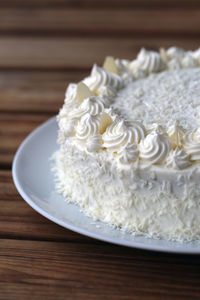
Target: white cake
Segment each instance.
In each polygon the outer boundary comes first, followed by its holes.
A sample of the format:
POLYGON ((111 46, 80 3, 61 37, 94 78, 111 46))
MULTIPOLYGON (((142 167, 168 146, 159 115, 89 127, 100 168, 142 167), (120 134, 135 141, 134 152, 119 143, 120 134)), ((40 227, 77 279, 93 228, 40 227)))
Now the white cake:
POLYGON ((193 51, 186 51, 173 47, 167 50, 161 49, 159 53, 142 49, 134 61, 115 59, 109 57, 105 60, 104 67, 93 66, 91 75, 78 84, 70 84, 67 89, 64 105, 58 114, 60 150, 54 155, 55 164, 53 169, 57 178, 57 189, 66 197, 67 201, 78 204, 83 212, 87 215, 133 234, 144 234, 151 237, 173 240, 188 241, 200 239, 200 64, 200 49, 193 51))

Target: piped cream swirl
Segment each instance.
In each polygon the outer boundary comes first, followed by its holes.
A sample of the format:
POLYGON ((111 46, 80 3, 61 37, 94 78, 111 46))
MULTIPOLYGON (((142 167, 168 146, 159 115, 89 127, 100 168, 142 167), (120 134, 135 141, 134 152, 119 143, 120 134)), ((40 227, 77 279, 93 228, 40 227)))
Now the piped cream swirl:
POLYGON ((184 150, 185 150, 188 155, 190 155, 190 160, 195 161, 200 160, 200 128, 198 129, 193 131, 187 132, 184 136, 182 140, 184 150))
POLYGON ((126 124, 124 120, 118 119, 116 119, 107 129, 105 133, 104 133, 102 137, 103 139, 103 146, 113 152, 119 152, 121 147, 126 147, 128 144, 137 143, 145 136, 145 133, 143 125, 138 122, 131 122, 131 127, 128 123, 126 124))
POLYGON ((150 162, 152 164, 158 164, 163 162, 165 158, 168 154, 171 148, 170 142, 168 136, 165 134, 160 134, 155 131, 151 133, 145 138, 145 139, 141 141, 139 145, 140 157, 142 160, 150 162))
POLYGON ((183 169, 188 167, 192 164, 191 163, 188 156, 184 151, 183 149, 179 149, 178 146, 175 150, 171 150, 169 153, 169 154, 166 159, 166 166, 170 168, 177 169, 183 169))
POLYGON ((72 112, 68 115, 72 118, 79 118, 83 116, 84 114, 88 113, 92 115, 96 115, 101 113, 106 107, 108 107, 110 102, 108 97, 104 96, 91 96, 83 101, 79 107, 71 111, 72 112))
POLYGON ((139 75, 141 70, 142 71, 147 75, 153 72, 158 72, 164 70, 166 65, 165 66, 165 62, 162 59, 159 53, 154 51, 147 51, 146 49, 142 48, 137 57, 137 59, 132 61, 129 66, 131 71, 132 71, 135 76, 138 77, 138 73, 139 75))
POLYGON ((86 140, 91 136, 98 134, 100 129, 100 117, 99 115, 93 116, 88 113, 84 115, 83 116, 79 121, 76 127, 76 137, 77 139, 82 141, 86 140))
POLYGON ((119 152, 118 150, 118 159, 121 164, 128 164, 137 160, 138 156, 138 149, 136 144, 132 143, 128 143, 123 149, 123 146, 119 152))
POLYGON ((196 51, 185 51, 181 48, 176 47, 172 47, 165 51, 166 55, 167 65, 168 65, 168 69, 176 70, 182 68, 193 68, 198 66, 198 61, 196 53, 196 51))
POLYGON ((94 135, 88 138, 86 145, 86 147, 89 153, 90 152, 94 152, 98 151, 101 147, 102 143, 102 138, 100 134, 95 134, 97 135, 94 135))
POLYGON ((116 74, 112 73, 108 71, 103 68, 99 67, 95 64, 91 72, 91 75, 83 80, 84 83, 94 92, 98 94, 98 93, 102 86, 108 86, 112 88, 117 90, 123 87, 123 80, 116 74))
POLYGON ((146 130, 142 123, 138 121, 130 121, 128 122, 127 123, 127 124, 131 130, 133 134, 134 143, 138 144, 140 141, 140 140, 144 139, 144 138, 146 134, 146 130))

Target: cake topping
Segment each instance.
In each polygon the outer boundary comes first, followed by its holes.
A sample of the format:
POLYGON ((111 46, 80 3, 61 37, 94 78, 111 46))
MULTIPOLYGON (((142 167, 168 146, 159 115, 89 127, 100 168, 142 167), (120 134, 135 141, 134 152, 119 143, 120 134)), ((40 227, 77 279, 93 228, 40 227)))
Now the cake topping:
POLYGON ((193 51, 185 51, 179 48, 172 47, 167 50, 161 48, 159 53, 142 49, 134 61, 115 59, 111 57, 106 57, 103 68, 94 65, 90 76, 77 84, 70 84, 66 92, 64 105, 59 114, 59 127, 62 132, 60 142, 69 137, 84 150, 91 152, 109 150, 120 164, 130 164, 140 158, 143 164, 161 164, 165 168, 184 169, 190 165, 200 161, 200 134, 199 123, 200 115, 199 104, 200 90, 199 86, 200 74, 200 69, 195 67, 200 66, 200 49, 193 51), (141 79, 135 81, 134 76, 141 79), (159 72, 161 74, 150 74, 159 72))
POLYGON ((112 99, 114 98, 116 94, 116 90, 113 88, 109 86, 104 86, 106 85, 102 86, 98 89, 98 94, 101 95, 105 95, 111 99, 112 99))
POLYGON ((111 125, 113 121, 111 117, 106 113, 105 112, 101 114, 100 123, 100 133, 103 134, 106 130, 107 127, 111 125))
POLYGON ((137 160, 138 158, 138 149, 136 144, 132 143, 128 143, 125 147, 123 147, 117 152, 118 156, 118 159, 121 164, 128 164, 137 160))
POLYGON ((149 134, 148 134, 146 138, 140 142, 139 148, 140 154, 140 158, 143 160, 151 162, 151 164, 157 164, 162 163, 168 154, 170 150, 170 144, 169 137, 165 134, 160 134, 155 131, 149 134))
POLYGON ((196 160, 200 160, 200 127, 199 129, 191 131, 186 133, 182 140, 183 146, 186 152, 186 153, 190 155, 190 160, 194 161, 196 160))
POLYGON ((88 113, 92 115, 96 115, 100 113, 104 110, 104 108, 109 106, 110 101, 108 100, 110 99, 105 96, 92 96, 90 97, 85 99, 78 108, 75 109, 70 111, 68 115, 69 117, 74 118, 79 118, 85 114, 88 113))
POLYGON ((126 121, 120 119, 116 119, 107 129, 102 138, 103 138, 103 146, 113 152, 116 152, 121 151, 121 147, 126 147, 128 144, 137 143, 145 136, 145 131, 143 125, 138 122, 124 122, 126 121))
MULTIPOLYGON (((198 66, 199 63, 198 62, 199 55, 198 50, 196 51, 184 51, 183 49, 176 47, 171 47, 165 52, 166 54, 166 58, 168 61, 168 68, 171 69, 189 68, 193 68, 198 66)), ((162 54, 163 52, 165 50, 162 50, 162 54)))
POLYGON ((156 74, 152 74, 143 79, 135 80, 129 83, 127 83, 125 87, 119 91, 111 104, 111 106, 119 111, 125 118, 135 120, 141 120, 145 127, 149 126, 153 123, 160 124, 166 128, 166 132, 177 120, 179 124, 179 127, 185 130, 189 130, 197 128, 199 126, 200 114, 200 101, 199 103, 200 95, 200 68, 192 68, 194 69, 168 70, 156 74))
POLYGON ((93 95, 93 94, 87 86, 82 82, 78 83, 80 84, 70 84, 67 89, 66 91, 65 98, 65 103, 68 105, 70 105, 74 103, 74 102, 79 103, 83 101, 84 99, 89 97, 93 95))
POLYGON ((174 125, 170 126, 167 132, 167 133, 170 138, 173 148, 175 148, 181 146, 181 139, 184 133, 184 132, 178 124, 178 121, 175 121, 174 125))
POLYGON ((99 115, 94 116, 87 113, 79 120, 77 125, 76 128, 76 138, 83 141, 88 139, 88 137, 98 134, 100 129, 100 119, 99 115))
POLYGON ((104 147, 112 151, 113 152, 117 152, 122 146, 124 147, 129 143, 133 141, 133 134, 131 130, 127 127, 124 121, 125 120, 117 120, 111 124, 106 130, 102 137, 103 139, 103 147, 104 147))
POLYGON ((195 58, 199 66, 200 66, 200 48, 192 52, 193 57, 195 58))
POLYGON ((161 57, 160 54, 154 51, 147 51, 147 50, 143 48, 139 53, 136 60, 133 60, 130 64, 130 68, 133 73, 137 78, 138 71, 144 71, 146 75, 153 72, 158 72, 164 69, 165 67, 165 63, 161 57))
POLYGON ((197 66, 197 62, 196 59, 191 55, 189 54, 187 55, 183 58, 181 64, 183 69, 184 68, 193 68, 197 66))
POLYGON ((103 68, 99 67, 95 64, 92 69, 91 74, 89 77, 85 78, 83 82, 94 92, 98 94, 99 93, 99 89, 103 86, 108 86, 117 90, 123 87, 123 81, 118 75, 109 72, 103 68))
POLYGON ((166 53, 168 60, 175 59, 181 59, 185 56, 185 52, 182 48, 176 47, 170 47, 166 52, 166 53))
POLYGON ((131 63, 127 60, 123 59, 122 60, 120 59, 116 59, 115 62, 116 63, 119 75, 121 76, 124 81, 131 80, 133 79, 131 77, 133 76, 130 71, 129 68, 129 64, 131 63))
POLYGON ((107 107, 109 102, 107 98, 105 97, 98 97, 92 96, 92 97, 85 99, 80 106, 80 109, 85 110, 92 115, 96 115, 103 111, 105 107, 107 107))
POLYGON ((137 121, 130 121, 128 122, 127 123, 131 129, 131 130, 133 134, 133 136, 134 142, 138 144, 142 138, 143 140, 146 134, 146 132, 145 128, 141 122, 137 121))
POLYGON ((184 151, 183 149, 175 148, 175 150, 171 150, 167 158, 166 159, 166 166, 175 169, 183 169, 188 167, 192 164, 191 163, 188 156, 184 151))
POLYGON ((107 56, 104 62, 103 67, 103 68, 112 73, 117 74, 118 74, 117 66, 113 57, 109 56, 107 56))
POLYGON ((93 152, 97 151, 101 148, 102 142, 102 136, 100 134, 96 134, 98 135, 90 136, 88 139, 86 145, 86 147, 89 152, 93 152))

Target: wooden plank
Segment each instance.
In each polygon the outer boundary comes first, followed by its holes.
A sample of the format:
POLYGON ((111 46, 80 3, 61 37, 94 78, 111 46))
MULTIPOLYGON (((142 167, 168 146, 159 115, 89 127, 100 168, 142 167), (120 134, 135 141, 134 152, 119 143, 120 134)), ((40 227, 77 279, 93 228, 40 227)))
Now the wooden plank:
POLYGON ((141 38, 112 38, 96 38, 92 39, 86 38, 31 38, 12 38, 0 37, 0 68, 12 68, 52 69, 58 68, 63 69, 86 69, 90 68, 95 62, 101 65, 106 55, 112 55, 115 57, 133 59, 136 55, 141 47, 143 46, 149 49, 157 49, 160 47, 168 47, 172 45, 176 45, 188 49, 194 49, 199 47, 199 39, 192 39, 194 38, 185 39, 181 38, 171 39, 160 38, 156 39, 139 37, 141 38))
POLYGON ((123 0, 123 2, 119 0, 94 0, 96 1, 90 0, 2 0, 0 3, 0 7, 20 7, 18 6, 25 7, 44 7, 48 6, 55 7, 80 7, 84 8, 99 7, 113 8, 116 9, 124 7, 147 7, 151 8, 160 7, 164 8, 171 7, 189 7, 194 6, 199 7, 200 5, 199 0, 175 0, 177 1, 171 0, 161 0, 163 1, 157 0, 123 0))
POLYGON ((50 114, 51 115, 56 114, 63 103, 65 90, 70 82, 78 82, 82 79, 89 74, 89 71, 72 71, 60 72, 22 71, 18 72, 10 71, 0 71, 0 112, 25 112, 50 114))
POLYGON ((120 36, 122 34, 128 35, 141 34, 144 36, 160 34, 163 36, 166 34, 178 34, 184 36, 190 34, 194 35, 200 33, 200 10, 194 9, 184 10, 186 9, 170 9, 172 10, 155 9, 150 12, 145 7, 142 9, 136 9, 132 10, 128 9, 115 10, 99 9, 88 10, 78 9, 65 9, 61 8, 43 9, 40 8, 36 9, 0 9, 0 33, 24 33, 44 34, 48 33, 52 35, 71 34, 86 34, 84 35, 92 34, 96 36, 100 34, 113 36, 114 35, 120 36))
POLYGON ((170 255, 158 253, 147 252, 105 244, 95 245, 89 245, 69 243, 60 243, 25 241, 1 240, 0 247, 0 287, 1 293, 0 299, 49 299, 55 300, 55 294, 57 299, 172 299, 198 299, 200 294, 199 276, 200 274, 200 257, 170 255))
POLYGON ((0 229, 0 245, 1 243, 1 238, 5 237, 22 239, 26 239, 35 240, 33 239, 42 240, 65 241, 72 242, 97 243, 97 241, 91 239, 75 233, 60 226, 59 226, 45 218, 36 212, 21 198, 16 189, 13 182, 12 177, 11 171, 7 170, 0 170, 0 229))
POLYGON ((10 168, 15 153, 17 149, 21 143, 30 132, 50 117, 50 115, 46 114, 37 115, 33 114, 0 114, 0 137, 1 141, 0 146, 0 167, 5 168, 10 168))

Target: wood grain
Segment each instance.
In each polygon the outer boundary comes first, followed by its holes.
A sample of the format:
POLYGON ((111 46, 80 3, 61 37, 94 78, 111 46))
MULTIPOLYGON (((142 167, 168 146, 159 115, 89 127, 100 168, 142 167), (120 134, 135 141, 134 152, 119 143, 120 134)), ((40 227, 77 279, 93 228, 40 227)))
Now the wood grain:
POLYGON ((194 36, 200 34, 200 10, 193 9, 187 10, 181 8, 168 10, 159 9, 155 9, 149 14, 149 10, 144 7, 143 9, 136 9, 132 10, 128 9, 113 10, 111 14, 110 10, 104 9, 94 9, 90 10, 76 9, 65 9, 61 8, 43 9, 39 8, 35 9, 30 8, 22 9, 0 9, 0 33, 21 33, 26 34, 31 33, 35 35, 40 34, 49 34, 58 36, 63 35, 81 35, 83 34, 87 36, 92 34, 96 37, 100 34, 104 36, 111 36, 116 35, 120 37, 122 34, 128 36, 141 35, 148 37, 150 33, 152 37, 158 35, 163 37, 175 34, 181 36, 193 35, 194 36))
POLYGON ((185 8, 198 7, 199 9, 200 5, 199 0, 175 0, 177 1, 171 0, 161 0, 163 1, 157 0, 123 0, 123 4, 121 0, 91 0, 2 0, 0 3, 0 7, 38 7, 42 8, 43 7, 62 7, 66 8, 70 7, 81 8, 104 7, 114 9, 121 9, 123 5, 123 7, 135 8, 136 7, 147 7, 151 9, 155 9, 155 7, 160 7, 164 9, 171 7, 176 7, 180 8, 183 7, 185 8))
POLYGON ((56 71, 51 72, 41 71, 6 71, 0 71, 0 112, 14 112, 15 114, 20 112, 27 113, 35 113, 56 114, 63 103, 66 88, 70 82, 78 82, 82 79, 89 74, 89 71, 72 71, 74 70, 56 72, 56 71))
POLYGON ((43 122, 47 120, 51 116, 42 114, 38 116, 34 114, 0 114, 0 137, 1 141, 0 146, 0 167, 7 168, 11 167, 12 160, 17 149, 21 143, 29 133, 43 122))
POLYGON ((39 214, 32 209, 21 197, 18 193, 15 187, 12 179, 12 175, 10 170, 0 170, 0 234, 0 238, 10 238, 14 239, 45 240, 59 241, 93 243, 99 243, 94 240, 75 233, 69 230, 63 228, 50 221, 39 214))
MULTIPOLYGON (((55 294, 57 299, 193 299, 198 298, 200 290, 199 283, 200 261, 199 257, 182 256, 161 254, 141 251, 105 244, 99 245, 88 245, 69 243, 35 242, 33 241, 15 241, 6 239, 1 241, 0 248, 0 268, 1 281, 0 285, 1 293, 5 293, 9 299, 19 298, 24 299, 29 298, 29 294, 32 295, 31 299, 55 299, 55 294)), ((4 299, 0 295, 0 299, 4 299)))
POLYGON ((184 38, 176 39, 167 39, 161 38, 155 39, 142 37, 134 39, 134 35, 133 38, 92 38, 94 39, 86 38, 40 38, 36 37, 32 38, 28 37, 26 38, 9 38, 0 38, 0 68, 9 69, 50 69, 59 69, 64 70, 69 69, 88 70, 95 62, 101 65, 104 59, 107 55, 112 55, 115 57, 133 59, 137 54, 141 47, 145 47, 148 49, 157 49, 160 47, 168 47, 174 45, 188 49, 194 49, 199 47, 199 39, 182 39, 184 38))

